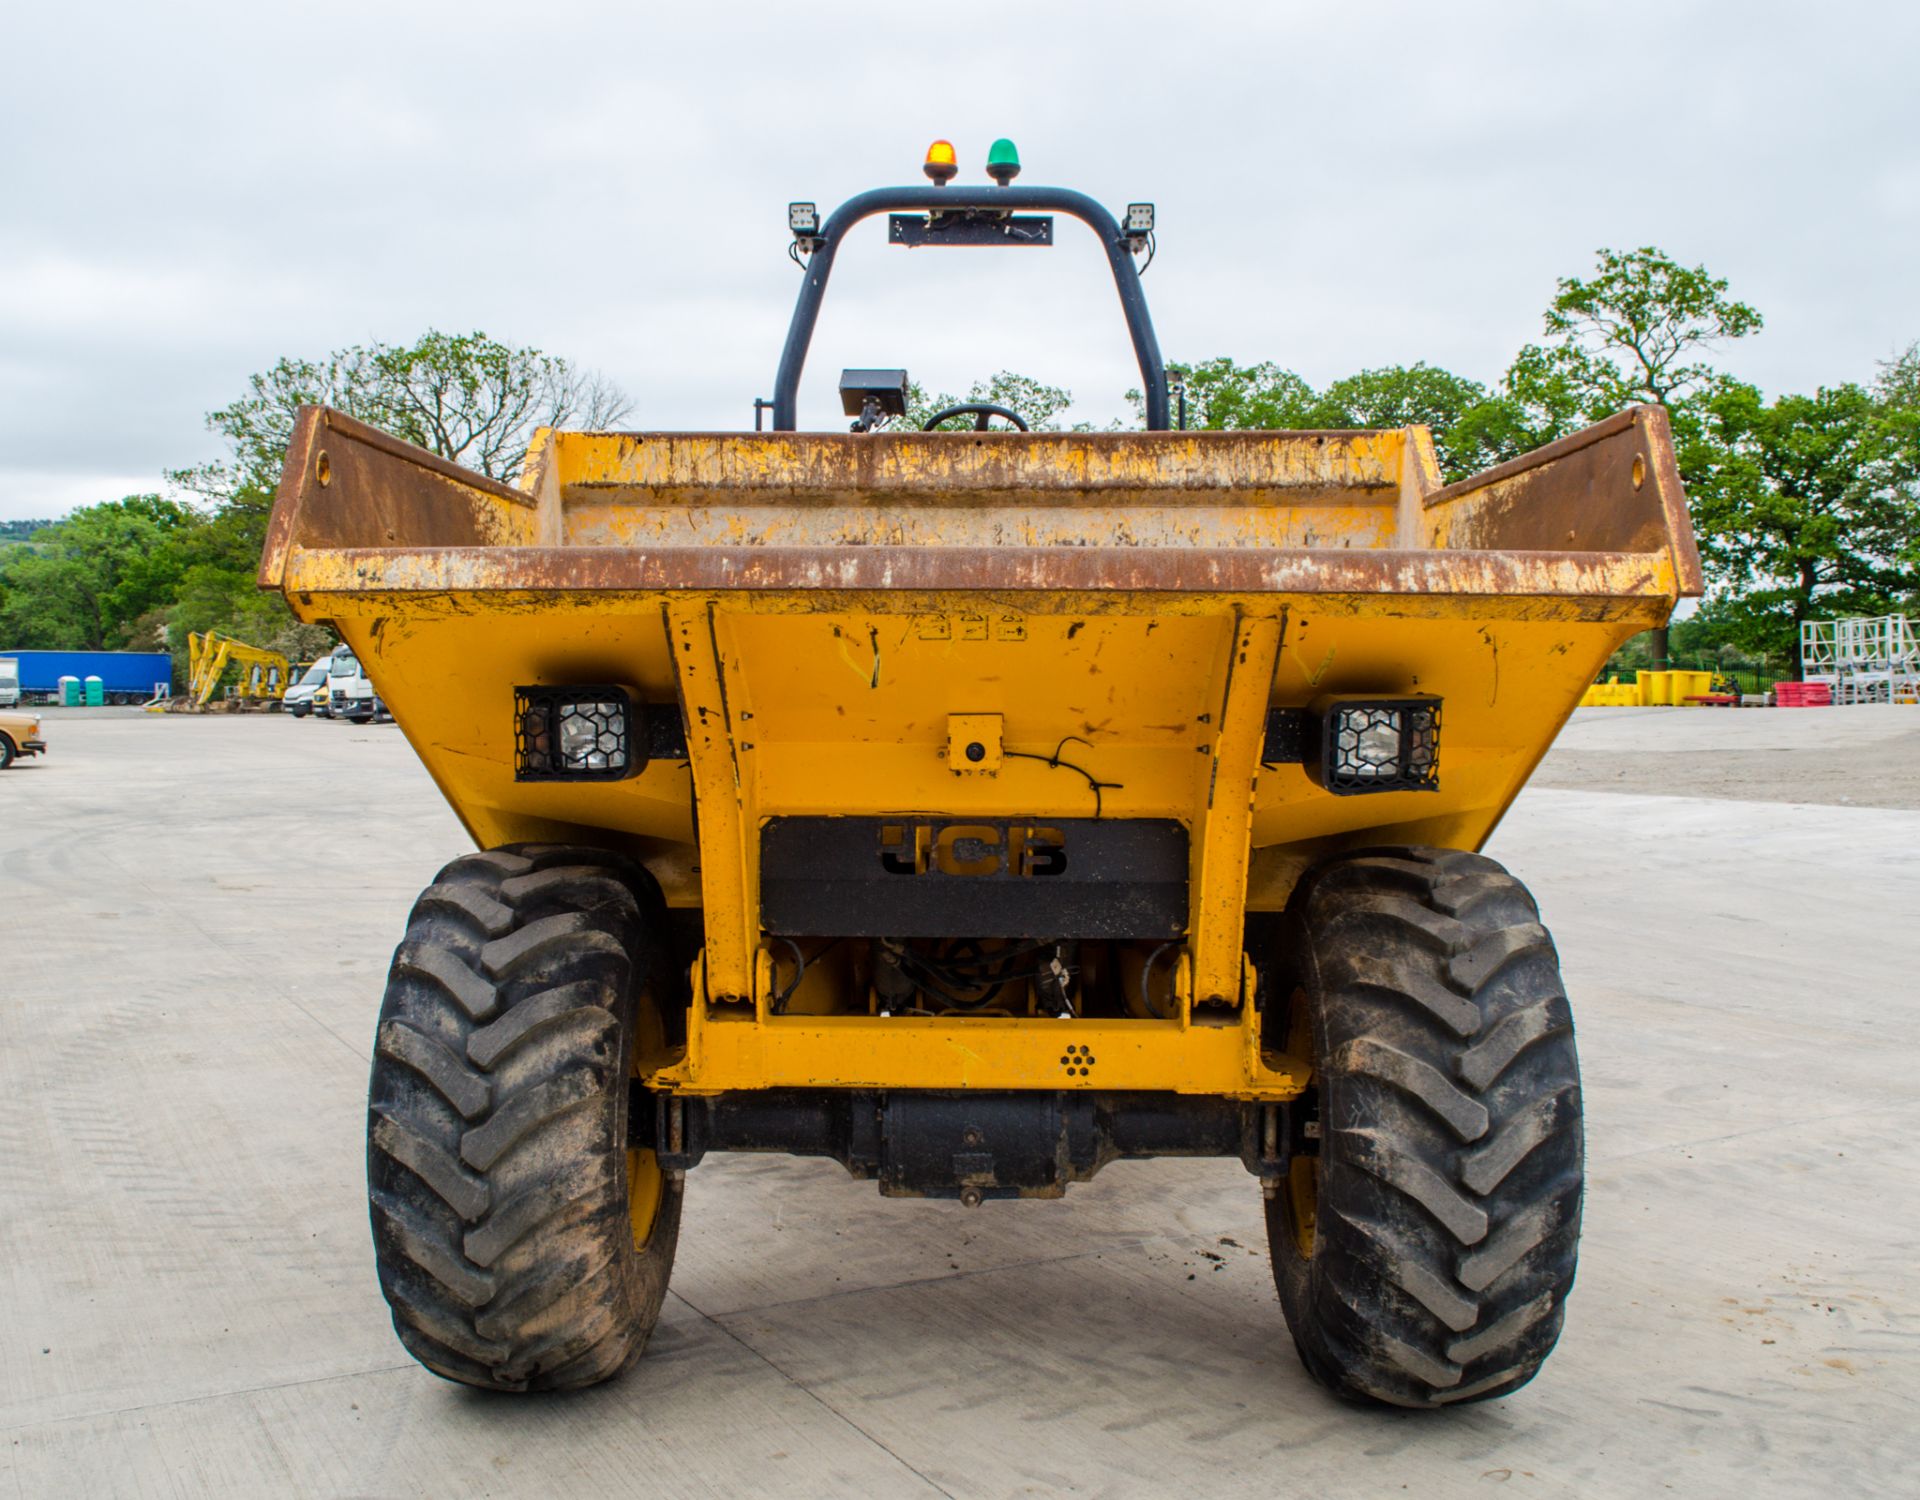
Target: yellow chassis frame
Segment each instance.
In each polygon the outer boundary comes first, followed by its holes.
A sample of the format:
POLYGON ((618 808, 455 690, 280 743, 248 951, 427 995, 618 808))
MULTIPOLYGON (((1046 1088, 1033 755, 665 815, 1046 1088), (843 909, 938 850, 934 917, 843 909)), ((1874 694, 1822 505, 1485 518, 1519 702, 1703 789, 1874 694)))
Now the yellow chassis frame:
POLYGON ((1331 852, 1364 844, 1481 845, 1613 649, 1701 586, 1663 412, 1641 407, 1488 473, 1443 489, 1425 430, 1343 434, 1017 435, 1002 438, 541 434, 519 489, 481 478, 329 411, 302 413, 260 571, 303 619, 335 623, 476 842, 609 842, 645 858, 674 906, 704 911, 685 1046, 641 1056, 638 1071, 653 1088, 696 1094, 776 1087, 1153 1090, 1284 1102, 1310 1083, 1302 1057, 1263 1049, 1242 933, 1246 911, 1279 911, 1302 870, 1331 852), (775 1014, 776 965, 760 934, 759 829, 772 816, 1087 817, 1178 819, 1190 835, 1189 917, 1168 1019, 873 1016, 865 994, 775 1014), (1266 712, 1338 692, 1435 694, 1444 701, 1440 792, 1329 796, 1296 765, 1261 765, 1266 712), (514 780, 512 684, 616 681, 683 713, 689 756, 618 783, 525 783, 514 780), (955 724, 1004 719, 1006 758, 976 772, 948 764, 955 724), (1058 746, 1070 741, 1106 793, 1061 772, 1058 746))
MULTIPOLYGON (((760 942, 757 859, 760 821, 755 804, 751 738, 721 653, 714 604, 696 599, 670 601, 665 607, 688 729, 690 763, 700 812, 699 846, 707 945, 695 967, 686 1051, 676 1059, 642 1059, 649 1087, 691 1093, 782 1087, 1158 1090, 1281 1101, 1298 1096, 1312 1076, 1307 1062, 1262 1055, 1253 999, 1255 976, 1242 948, 1255 771, 1281 635, 1278 615, 1236 619, 1209 761, 1205 793, 1191 831, 1190 936, 1174 968, 1175 1019, 943 1018, 857 1015, 775 1016, 771 1009, 776 974, 772 955, 760 942)), ((937 606, 977 611, 977 597, 930 601, 937 606)))

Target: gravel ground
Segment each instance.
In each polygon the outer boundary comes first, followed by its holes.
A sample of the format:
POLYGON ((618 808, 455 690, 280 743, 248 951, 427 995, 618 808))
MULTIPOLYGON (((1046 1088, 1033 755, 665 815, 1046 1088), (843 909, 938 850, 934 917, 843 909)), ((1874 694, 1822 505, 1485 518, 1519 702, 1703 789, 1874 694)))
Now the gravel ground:
POLYGON ((1696 708, 1579 709, 1531 781, 1537 787, 1802 804, 1920 809, 1920 708, 1879 706, 1797 710, 1723 710, 1696 708))

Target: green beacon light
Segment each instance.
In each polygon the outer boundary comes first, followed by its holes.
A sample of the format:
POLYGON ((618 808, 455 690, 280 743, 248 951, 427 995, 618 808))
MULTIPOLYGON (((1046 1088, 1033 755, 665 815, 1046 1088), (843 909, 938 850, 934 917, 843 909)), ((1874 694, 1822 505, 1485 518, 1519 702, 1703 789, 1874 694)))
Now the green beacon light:
POLYGON ((1001 138, 994 141, 989 151, 986 164, 987 173, 1001 187, 1008 186, 1021 170, 1021 165, 1015 145, 1010 139, 1001 138))

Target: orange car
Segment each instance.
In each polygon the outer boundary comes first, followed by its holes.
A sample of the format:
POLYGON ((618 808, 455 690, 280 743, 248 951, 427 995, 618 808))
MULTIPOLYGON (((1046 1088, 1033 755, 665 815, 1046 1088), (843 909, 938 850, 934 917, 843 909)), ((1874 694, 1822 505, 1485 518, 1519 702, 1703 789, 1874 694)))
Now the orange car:
POLYGON ((42 721, 39 715, 0 709, 0 770, 9 767, 17 757, 44 754, 46 750, 42 729, 42 721))

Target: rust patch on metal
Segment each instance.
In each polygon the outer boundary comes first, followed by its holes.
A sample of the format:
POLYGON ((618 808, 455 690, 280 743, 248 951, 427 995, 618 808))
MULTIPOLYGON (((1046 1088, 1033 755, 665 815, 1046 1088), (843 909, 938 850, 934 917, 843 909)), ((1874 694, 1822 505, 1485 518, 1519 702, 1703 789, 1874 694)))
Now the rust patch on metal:
POLYGON ((1311 433, 752 435, 544 433, 530 490, 496 483, 324 408, 301 411, 272 518, 259 579, 292 595, 596 596, 687 591, 997 591, 1008 593, 1415 596, 1602 601, 1667 598, 1697 589, 1698 566, 1662 411, 1638 407, 1548 448, 1431 495, 1403 483, 1420 438, 1411 430, 1311 433), (1415 545, 1391 545, 1406 505, 1425 518, 1415 545), (323 442, 331 474, 323 489, 313 467, 323 442))
POLYGON ((1668 554, 1678 593, 1697 594, 1700 588, 1699 563, 1664 408, 1637 406, 1539 450, 1427 496, 1428 542, 1440 548, 1542 551, 1570 548, 1668 554), (1657 482, 1649 487, 1643 483, 1650 466, 1657 482))
POLYGON ((300 410, 268 529, 259 580, 264 588, 283 584, 288 557, 302 549, 391 544, 405 548, 524 545, 537 539, 537 505, 532 495, 467 470, 330 409, 306 407, 300 410))
POLYGON ((949 590, 1515 595, 1628 597, 1669 592, 1665 552, 1503 552, 1469 551, 1054 548, 706 548, 654 551, 588 548, 441 547, 405 550, 368 548, 297 552, 287 565, 287 587, 320 592, 606 591, 949 590))
POLYGON ((1151 491, 1161 494, 1208 489, 1240 492, 1269 486, 1345 492, 1396 487, 1404 429, 1311 432, 1132 433, 758 434, 719 433, 555 434, 561 482, 571 492, 598 489, 677 492, 775 490, 794 502, 818 494, 959 494, 972 492, 1151 491))

